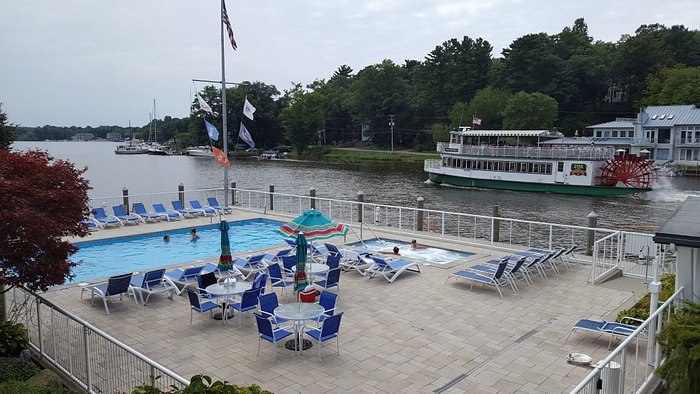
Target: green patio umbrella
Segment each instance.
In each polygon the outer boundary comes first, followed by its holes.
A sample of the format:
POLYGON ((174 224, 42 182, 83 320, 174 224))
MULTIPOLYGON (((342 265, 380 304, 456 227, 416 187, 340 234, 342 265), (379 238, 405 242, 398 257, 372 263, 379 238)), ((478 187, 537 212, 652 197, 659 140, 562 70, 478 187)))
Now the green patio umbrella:
POLYGON ((221 234, 221 254, 219 259, 218 268, 220 272, 228 271, 232 269, 232 258, 230 250, 230 243, 228 229, 229 231, 229 225, 226 220, 221 220, 219 227, 221 234))
POLYGON ((297 292, 303 291, 307 286, 308 284, 307 276, 305 270, 305 266, 307 258, 307 242, 304 233, 300 232, 296 239, 296 271, 294 277, 294 291, 297 292))

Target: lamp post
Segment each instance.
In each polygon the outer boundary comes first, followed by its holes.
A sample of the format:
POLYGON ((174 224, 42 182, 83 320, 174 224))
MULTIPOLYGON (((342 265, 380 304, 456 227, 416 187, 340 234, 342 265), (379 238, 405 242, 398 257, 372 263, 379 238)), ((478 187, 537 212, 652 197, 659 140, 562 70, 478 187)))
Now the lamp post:
POLYGON ((390 116, 389 125, 391 128, 391 150, 393 153, 394 149, 394 124, 395 126, 394 117, 395 115, 391 114, 393 115, 388 115, 390 116))

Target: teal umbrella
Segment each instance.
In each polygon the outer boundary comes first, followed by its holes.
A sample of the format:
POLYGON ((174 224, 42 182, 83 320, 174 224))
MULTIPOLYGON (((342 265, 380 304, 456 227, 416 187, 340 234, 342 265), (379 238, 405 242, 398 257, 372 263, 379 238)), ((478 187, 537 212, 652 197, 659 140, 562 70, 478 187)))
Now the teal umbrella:
POLYGON ((294 277, 294 291, 296 292, 303 291, 308 284, 307 276, 305 270, 305 266, 307 258, 307 242, 304 233, 300 232, 296 239, 296 271, 294 277))
POLYGON ((227 271, 232 269, 232 258, 230 250, 230 243, 228 229, 229 231, 229 225, 226 220, 221 220, 219 227, 221 234, 221 254, 219 260, 218 267, 219 271, 227 271))
POLYGON ((333 221, 325 216, 320 212, 313 209, 305 212, 293 220, 279 227, 275 231, 286 237, 295 237, 301 232, 305 233, 306 240, 315 240, 326 239, 337 236, 346 236, 349 230, 346 226, 337 222, 333 221))

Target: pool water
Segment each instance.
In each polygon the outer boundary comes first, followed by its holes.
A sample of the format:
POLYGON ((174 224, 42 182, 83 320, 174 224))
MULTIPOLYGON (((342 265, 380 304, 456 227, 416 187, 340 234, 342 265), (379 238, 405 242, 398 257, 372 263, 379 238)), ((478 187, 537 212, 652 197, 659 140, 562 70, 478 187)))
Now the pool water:
POLYGON ((380 240, 376 239, 368 240, 363 243, 358 243, 351 245, 362 248, 363 247, 373 251, 392 251, 394 246, 398 246, 400 256, 414 260, 418 260, 439 265, 448 264, 474 255, 473 253, 450 250, 432 247, 428 247, 419 249, 410 248, 410 243, 399 241, 386 239, 380 240))
MULTIPOLYGON (((218 224, 196 227, 200 239, 192 241, 190 235, 190 228, 164 232, 160 232, 95 241, 80 242, 75 244, 79 249, 70 259, 78 264, 72 271, 75 275, 74 281, 80 282, 136 271, 142 272, 152 268, 188 262, 201 259, 218 258, 221 252, 221 238, 218 224), (165 234, 170 235, 170 241, 166 243, 162 239, 165 234)), ((282 235, 273 231, 283 223, 264 219, 254 219, 230 223, 229 235, 232 254, 243 251, 284 243, 282 235)))

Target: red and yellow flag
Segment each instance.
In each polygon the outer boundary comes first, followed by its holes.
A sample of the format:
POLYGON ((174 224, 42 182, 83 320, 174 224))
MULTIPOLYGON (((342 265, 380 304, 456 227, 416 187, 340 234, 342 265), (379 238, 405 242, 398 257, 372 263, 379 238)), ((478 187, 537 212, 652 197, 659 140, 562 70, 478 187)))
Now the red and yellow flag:
POLYGON ((214 155, 215 160, 219 162, 221 165, 226 166, 231 166, 229 159, 228 159, 223 151, 217 148, 212 146, 212 150, 214 155))

